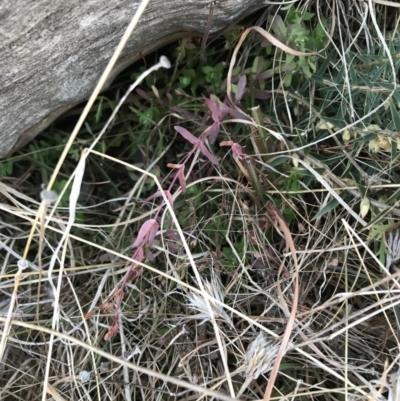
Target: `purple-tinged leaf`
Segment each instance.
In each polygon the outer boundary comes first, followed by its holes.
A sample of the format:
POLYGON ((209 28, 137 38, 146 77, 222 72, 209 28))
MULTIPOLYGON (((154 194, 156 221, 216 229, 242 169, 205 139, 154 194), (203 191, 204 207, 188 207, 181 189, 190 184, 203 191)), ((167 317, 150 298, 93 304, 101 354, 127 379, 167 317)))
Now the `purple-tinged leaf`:
POLYGON ((212 126, 208 128, 209 142, 210 144, 214 144, 216 140, 220 130, 220 124, 215 122, 214 122, 212 126))
POLYGON ((193 120, 195 119, 195 115, 192 113, 188 112, 182 108, 177 106, 173 106, 172 108, 171 106, 171 110, 175 112, 184 119, 189 120, 193 120))
POLYGON ((247 81, 246 75, 241 75, 237 85, 235 97, 235 100, 238 102, 242 99, 243 95, 245 92, 247 81))
POLYGON ((171 168, 175 168, 178 169, 178 177, 182 191, 184 194, 186 191, 186 182, 184 174, 185 165, 183 164, 175 164, 169 163, 168 162, 167 167, 171 168))
POLYGON ((257 75, 257 79, 259 82, 270 78, 274 75, 274 71, 271 69, 267 70, 266 70, 258 74, 257 75))
POLYGON ((159 226, 159 225, 155 219, 150 219, 143 223, 143 224, 140 229, 137 237, 133 245, 132 246, 133 248, 138 247, 143 247, 144 245, 151 246, 157 233, 159 226))
POLYGON ((143 262, 144 258, 144 251, 142 247, 139 247, 135 252, 133 256, 133 260, 134 259, 139 262, 143 262))
POLYGON ((206 98, 205 101, 212 114, 212 118, 214 122, 219 122, 219 109, 218 104, 211 99, 206 98))
POLYGON ((171 194, 169 190, 165 190, 167 191, 164 191, 167 198, 171 206, 172 208, 173 206, 173 199, 171 194))
POLYGON ((180 236, 173 230, 169 229, 170 230, 166 230, 165 234, 168 239, 167 242, 168 250, 173 253, 176 254, 182 243, 180 236))
POLYGON ((166 235, 169 239, 174 241, 177 242, 181 242, 181 239, 179 235, 173 230, 170 229, 166 230, 166 235))
POLYGON ((145 204, 150 201, 158 197, 162 196, 160 191, 157 191, 157 192, 145 199, 144 204, 145 204))
POLYGON ((115 322, 109 329, 105 336, 104 335, 104 340, 107 341, 113 337, 118 333, 118 322, 115 322))
POLYGON ((218 105, 220 102, 219 98, 215 95, 214 94, 210 94, 210 100, 214 102, 214 103, 218 105))
POLYGON ((229 112, 229 113, 233 118, 238 119, 249 121, 251 121, 251 118, 245 114, 238 110, 233 108, 231 108, 229 112))
POLYGON ((257 65, 257 77, 260 72, 261 72, 263 68, 263 64, 264 60, 262 56, 260 56, 259 58, 258 56, 257 65))
POLYGON ((136 91, 137 94, 146 100, 151 101, 151 97, 150 96, 147 92, 140 88, 137 88, 136 91))
POLYGON ((178 173, 178 177, 181 188, 183 193, 186 193, 187 188, 186 186, 186 182, 184 174, 184 165, 183 167, 179 169, 178 173))
MULTIPOLYGON (((162 195, 161 191, 158 191, 152 195, 145 200, 145 203, 149 201, 158 197, 162 197, 162 195)), ((171 206, 173 207, 173 199, 171 194, 169 190, 164 190, 164 192, 171 206)))
POLYGON ((237 143, 233 143, 231 147, 232 151, 234 157, 239 159, 240 160, 244 158, 245 158, 245 154, 243 152, 241 145, 240 145, 237 143))
POLYGON ((261 100, 267 100, 271 98, 271 93, 269 91, 257 89, 254 89, 254 98, 261 100))
POLYGON ((197 144, 201 141, 188 131, 182 127, 180 126, 174 126, 174 128, 179 134, 183 136, 183 138, 187 140, 189 142, 195 145, 199 145, 197 144))
POLYGON ((208 151, 210 150, 208 150, 203 142, 201 142, 199 146, 201 152, 212 164, 217 165, 219 164, 217 158, 208 151))
POLYGON ((226 115, 230 112, 230 107, 228 107, 225 103, 221 103, 220 106, 220 110, 219 119, 220 123, 226 115))
POLYGON ((212 101, 217 107, 217 112, 210 107, 209 107, 212 112, 212 117, 215 122, 221 122, 228 113, 230 108, 224 103, 220 101, 218 97, 212 94, 210 96, 211 103, 212 101))
POLYGON ((178 126, 174 126, 175 130, 183 136, 186 140, 195 145, 195 148, 199 147, 201 152, 212 164, 217 165, 218 165, 218 161, 215 156, 212 155, 205 146, 203 142, 199 139, 195 137, 188 131, 182 127, 178 126))
POLYGON ((136 266, 133 266, 131 271, 129 273, 128 281, 131 282, 137 278, 141 272, 142 270, 142 266, 138 265, 134 265, 136 266))
POLYGON ((273 44, 267 39, 263 39, 261 43, 261 47, 264 48, 271 46, 273 44))
POLYGON ((146 234, 147 240, 147 245, 150 247, 152 245, 155 238, 157 234, 159 227, 159 225, 156 220, 152 219, 153 220, 151 225, 149 228, 147 236, 146 234))
POLYGON ((179 164, 167 163, 167 167, 169 168, 173 168, 178 169, 182 168, 186 165, 182 164, 179 164))
POLYGON ((245 152, 244 154, 243 151, 242 146, 237 143, 230 140, 228 141, 223 141, 218 144, 222 147, 223 146, 230 146, 232 150, 233 156, 236 159, 243 160, 246 156, 245 152))

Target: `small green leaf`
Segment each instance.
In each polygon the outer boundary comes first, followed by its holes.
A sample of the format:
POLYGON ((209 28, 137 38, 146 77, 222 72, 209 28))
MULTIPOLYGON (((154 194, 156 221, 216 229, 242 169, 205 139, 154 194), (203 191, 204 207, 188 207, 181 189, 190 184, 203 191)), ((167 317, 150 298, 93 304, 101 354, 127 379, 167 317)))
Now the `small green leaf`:
POLYGON ((6 177, 11 175, 13 171, 13 163, 10 161, 4 161, 0 162, 0 178, 6 177))
POLYGON ((202 66, 202 70, 205 75, 207 75, 213 72, 214 70, 214 68, 210 66, 204 66, 203 68, 202 66))
POLYGON ((396 157, 397 149, 398 149, 397 142, 398 141, 394 140, 392 141, 391 142, 391 160, 394 161, 396 157))
POLYGON ((277 35, 282 37, 285 38, 287 34, 287 29, 281 17, 277 14, 278 15, 275 15, 271 23, 271 28, 273 32, 277 35))
MULTIPOLYGON (((255 74, 258 72, 258 64, 260 57, 256 56, 253 62, 253 63, 251 71, 254 75, 255 74)), ((262 57, 261 58, 262 60, 262 57)))
POLYGON ((371 229, 369 234, 368 239, 372 240, 373 239, 378 240, 382 239, 385 234, 385 232, 391 228, 393 224, 388 224, 384 225, 375 225, 371 226, 371 229))
POLYGON ((339 201, 335 198, 334 198, 317 213, 312 219, 312 221, 326 214, 334 209, 339 205, 339 201))
POLYGON ((301 68, 304 74, 307 78, 311 78, 312 74, 308 65, 302 65, 301 68))
POLYGON ((384 75, 386 69, 386 65, 385 63, 377 69, 375 73, 371 78, 371 82, 376 83, 379 79, 380 81, 381 76, 384 75))
POLYGON ((289 86, 291 85, 292 79, 293 77, 292 72, 287 72, 284 79, 284 86, 288 87, 289 86))
POLYGON ((373 133, 369 133, 369 134, 356 138, 353 142, 354 144, 366 142, 369 142, 376 139, 377 135, 373 133))
POLYGON ((395 128, 398 133, 400 133, 400 117, 399 112, 396 108, 394 101, 391 98, 389 102, 390 106, 390 109, 392 117, 392 120, 394 124, 395 128))
POLYGON ((361 197, 364 198, 366 197, 367 189, 364 185, 361 184, 359 180, 357 180, 352 174, 351 176, 354 181, 357 188, 360 193, 361 197))
POLYGON ((95 116, 95 122, 97 125, 100 121, 102 116, 102 109, 103 97, 100 97, 100 102, 99 102, 95 116))
POLYGON ((325 117, 324 120, 329 123, 336 127, 337 129, 341 129, 345 127, 347 125, 346 122, 341 119, 331 118, 325 117))
POLYGON ((303 15, 302 20, 305 21, 311 20, 315 15, 314 13, 305 12, 303 15))
POLYGON ((276 167, 283 164, 288 162, 289 160, 290 159, 286 156, 280 156, 269 162, 269 163, 271 167, 276 167))
POLYGON ((181 87, 184 88, 190 85, 191 81, 191 78, 186 76, 183 76, 179 78, 180 84, 181 87))
POLYGON ((400 90, 397 90, 393 92, 393 96, 396 100, 399 105, 400 103, 400 90))

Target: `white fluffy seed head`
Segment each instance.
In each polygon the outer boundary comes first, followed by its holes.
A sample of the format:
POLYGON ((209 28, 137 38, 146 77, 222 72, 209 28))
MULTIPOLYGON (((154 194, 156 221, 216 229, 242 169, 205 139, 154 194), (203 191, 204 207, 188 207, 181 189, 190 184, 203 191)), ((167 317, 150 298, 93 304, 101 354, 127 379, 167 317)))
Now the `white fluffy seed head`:
POLYGON ((386 268, 389 269, 393 263, 398 262, 400 259, 400 230, 393 230, 388 233, 388 234, 386 238, 387 245, 389 250, 389 252, 386 257, 386 268))
POLYGON ((246 353, 245 358, 244 364, 245 368, 245 374, 246 378, 255 380, 262 374, 270 370, 276 357, 276 355, 279 349, 279 345, 271 342, 266 339, 264 334, 260 333, 257 337, 249 346, 246 353))
MULTIPOLYGON (((211 320, 210 312, 206 302, 204 298, 199 294, 196 293, 187 295, 189 302, 189 307, 199 312, 199 313, 193 316, 190 316, 190 318, 203 320, 200 324, 204 323, 211 320)), ((204 288, 211 297, 220 302, 223 303, 224 299, 224 295, 222 290, 221 285, 217 279, 214 279, 210 282, 205 282, 204 288)), ((211 299, 209 299, 209 303, 211 307, 213 314, 215 318, 221 318, 231 325, 233 324, 230 318, 222 306, 211 299)))

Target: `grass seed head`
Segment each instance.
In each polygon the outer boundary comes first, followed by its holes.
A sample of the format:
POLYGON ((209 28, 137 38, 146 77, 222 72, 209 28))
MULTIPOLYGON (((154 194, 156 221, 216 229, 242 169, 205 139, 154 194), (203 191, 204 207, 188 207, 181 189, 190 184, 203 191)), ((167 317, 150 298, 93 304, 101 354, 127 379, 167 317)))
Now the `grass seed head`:
POLYGON ((394 231, 390 231, 387 236, 387 244, 389 252, 387 253, 386 260, 386 267, 389 269, 392 264, 399 261, 400 259, 400 230, 396 230, 394 231))
MULTIPOLYGON (((200 324, 204 323, 211 320, 210 312, 206 302, 204 298, 199 294, 194 293, 187 296, 189 301, 189 307, 199 312, 199 313, 195 315, 190 317, 194 319, 203 320, 200 324)), ((224 302, 224 295, 222 290, 221 285, 217 279, 214 279, 210 282, 206 282, 204 286, 208 294, 212 297, 220 302, 224 302)), ((233 325, 232 321, 221 305, 210 299, 209 302, 213 313, 216 318, 221 318, 231 325, 233 325)))
POLYGON ((249 346, 246 353, 245 358, 244 367, 245 365, 245 375, 247 379, 255 380, 262 374, 270 370, 272 366, 279 348, 279 344, 274 344, 266 339, 264 334, 260 333, 257 337, 249 346))

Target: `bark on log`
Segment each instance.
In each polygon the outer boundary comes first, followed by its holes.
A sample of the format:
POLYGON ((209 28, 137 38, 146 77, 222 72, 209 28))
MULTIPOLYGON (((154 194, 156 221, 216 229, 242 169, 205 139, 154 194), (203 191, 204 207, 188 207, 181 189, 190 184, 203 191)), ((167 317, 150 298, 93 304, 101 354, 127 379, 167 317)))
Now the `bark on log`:
MULTIPOLYGON (((1 0, 0 8, 0 159, 26 143, 64 112, 90 95, 136 9, 140 1, 136 0, 1 0)), ((112 78, 134 61, 164 45, 193 33, 202 34, 207 24, 210 0, 151 0, 144 14, 113 72, 112 78)), ((251 12, 261 8, 266 3, 262 0, 224 0, 214 10, 211 33, 220 31, 251 12)))

